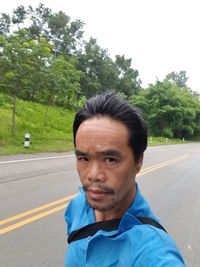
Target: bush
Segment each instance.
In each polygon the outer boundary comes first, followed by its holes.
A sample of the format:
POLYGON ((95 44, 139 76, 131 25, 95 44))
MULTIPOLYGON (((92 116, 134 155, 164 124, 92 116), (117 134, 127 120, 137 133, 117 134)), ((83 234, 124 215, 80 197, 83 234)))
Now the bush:
POLYGON ((173 138, 173 133, 171 128, 164 128, 163 131, 163 136, 165 136, 167 138, 173 138))

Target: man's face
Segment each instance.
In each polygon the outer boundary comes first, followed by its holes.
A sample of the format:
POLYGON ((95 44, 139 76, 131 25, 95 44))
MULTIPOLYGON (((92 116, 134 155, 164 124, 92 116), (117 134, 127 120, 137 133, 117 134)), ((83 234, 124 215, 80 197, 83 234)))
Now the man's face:
POLYGON ((142 157, 139 161, 135 162, 133 152, 128 143, 128 130, 124 124, 118 121, 105 117, 95 117, 85 121, 79 126, 76 137, 76 146, 77 168, 80 179, 86 194, 87 199, 89 203, 94 209, 100 212, 105 212, 107 211, 117 213, 123 212, 129 207, 135 196, 135 175, 140 169, 142 162, 142 157))

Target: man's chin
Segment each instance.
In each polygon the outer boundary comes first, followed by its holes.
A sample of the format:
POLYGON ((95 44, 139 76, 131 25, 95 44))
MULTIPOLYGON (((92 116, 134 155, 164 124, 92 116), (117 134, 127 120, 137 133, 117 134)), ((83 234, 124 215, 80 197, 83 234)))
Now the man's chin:
POLYGON ((114 205, 112 204, 104 203, 91 200, 88 200, 88 202, 93 209, 98 211, 101 212, 106 212, 111 210, 112 208, 113 210, 114 205))

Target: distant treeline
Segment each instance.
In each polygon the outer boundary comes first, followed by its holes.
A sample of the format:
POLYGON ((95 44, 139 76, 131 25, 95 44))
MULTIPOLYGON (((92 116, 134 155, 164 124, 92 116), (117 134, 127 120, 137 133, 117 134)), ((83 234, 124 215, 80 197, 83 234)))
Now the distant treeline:
POLYGON ((185 138, 200 135, 200 100, 199 95, 188 88, 186 83, 188 78, 185 71, 181 71, 178 73, 173 72, 167 75, 163 81, 158 81, 154 84, 149 85, 147 89, 142 88, 138 70, 132 69, 132 60, 127 58, 123 55, 116 55, 115 59, 111 59, 107 50, 100 47, 95 39, 91 37, 87 42, 84 38, 83 22, 79 20, 72 21, 70 17, 61 11, 57 13, 41 4, 34 9, 31 5, 27 9, 23 6, 18 6, 11 15, 3 13, 0 16, 0 91, 13 96, 13 110, 12 133, 15 134, 16 97, 26 100, 44 103, 48 106, 55 105, 74 110, 83 104, 86 99, 99 92, 113 89, 119 94, 143 110, 146 116, 151 134, 162 135, 168 137, 174 137, 185 138))

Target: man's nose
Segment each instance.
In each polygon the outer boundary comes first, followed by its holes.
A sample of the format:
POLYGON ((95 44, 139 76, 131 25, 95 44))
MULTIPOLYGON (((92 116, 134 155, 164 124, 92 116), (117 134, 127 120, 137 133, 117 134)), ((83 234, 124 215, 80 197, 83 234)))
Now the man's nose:
POLYGON ((101 164, 96 160, 91 160, 91 161, 88 167, 88 172, 87 177, 89 181, 98 182, 104 182, 105 180, 105 176, 103 168, 101 164))

